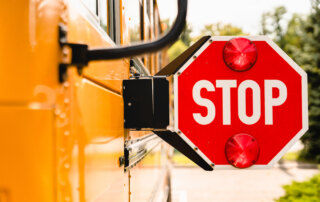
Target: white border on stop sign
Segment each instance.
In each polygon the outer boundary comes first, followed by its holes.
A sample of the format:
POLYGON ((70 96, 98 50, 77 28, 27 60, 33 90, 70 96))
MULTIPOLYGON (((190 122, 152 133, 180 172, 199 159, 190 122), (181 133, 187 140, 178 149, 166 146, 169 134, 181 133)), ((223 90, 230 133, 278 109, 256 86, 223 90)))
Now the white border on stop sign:
MULTIPOLYGON (((308 90, 307 75, 305 71, 301 68, 280 48, 270 39, 266 36, 240 36, 241 37, 249 39, 252 41, 266 41, 286 62, 301 76, 302 86, 302 128, 286 145, 268 164, 264 165, 254 165, 245 169, 258 169, 271 168, 275 163, 279 161, 282 156, 295 144, 308 129, 308 90)), ((180 135, 185 142, 192 148, 199 148, 195 151, 210 165, 212 165, 212 161, 201 151, 201 149, 194 145, 190 139, 184 134, 179 130, 178 123, 178 76, 195 60, 194 56, 198 57, 213 41, 228 41, 239 36, 213 36, 204 43, 201 48, 191 57, 189 59, 174 75, 173 79, 174 85, 174 128, 175 132, 180 131, 180 135)), ((239 169, 232 166, 232 165, 227 164, 225 165, 215 165, 214 168, 217 169, 239 169)))

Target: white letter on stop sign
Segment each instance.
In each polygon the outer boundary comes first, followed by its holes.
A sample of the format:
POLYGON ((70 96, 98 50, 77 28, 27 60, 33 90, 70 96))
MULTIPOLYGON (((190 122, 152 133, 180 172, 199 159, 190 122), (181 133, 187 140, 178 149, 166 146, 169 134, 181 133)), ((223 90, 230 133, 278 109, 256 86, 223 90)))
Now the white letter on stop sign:
MULTIPOLYGON (((250 125, 254 124, 260 120, 261 114, 261 94, 259 85, 255 81, 251 80, 245 80, 239 85, 238 90, 238 116, 241 121, 245 124, 250 125), (251 116, 247 116, 247 101, 246 92, 249 87, 252 91, 252 112, 253 112, 251 116)), ((273 107, 282 105, 286 101, 287 97, 287 88, 285 84, 281 81, 277 80, 264 80, 265 104, 264 106, 265 110, 265 125, 273 125, 273 107), (277 88, 279 91, 279 96, 276 98, 273 97, 273 88, 277 88)), ((211 100, 201 97, 200 92, 203 87, 208 91, 215 91, 215 87, 210 81, 204 80, 199 80, 194 86, 192 92, 193 98, 196 104, 203 106, 207 108, 207 115, 202 117, 200 113, 193 113, 193 117, 198 124, 204 125, 208 125, 214 120, 216 113, 215 105, 211 100)), ((231 88, 235 88, 237 84, 237 80, 216 80, 216 88, 222 88, 222 100, 223 106, 222 115, 223 125, 231 125, 231 88)))
POLYGON ((198 104, 198 105, 207 107, 207 116, 203 117, 200 113, 193 113, 193 116, 196 122, 202 125, 206 125, 210 123, 214 120, 215 116, 215 107, 213 103, 213 102, 208 99, 202 98, 200 94, 201 89, 204 88, 208 91, 215 91, 215 89, 212 83, 206 80, 200 80, 194 85, 193 90, 192 92, 194 101, 198 104))
POLYGON ((282 82, 278 80, 265 80, 265 124, 268 125, 272 125, 273 123, 273 106, 279 106, 283 104, 287 98, 287 90, 286 85, 282 82), (273 98, 273 88, 278 88, 279 92, 279 96, 277 98, 273 98))
POLYGON ((217 80, 216 83, 216 87, 218 88, 222 88, 222 93, 223 111, 223 125, 230 125, 231 123, 231 97, 230 88, 234 88, 237 87, 237 81, 235 80, 217 80))
POLYGON ((260 88, 258 84, 254 81, 250 80, 245 80, 239 85, 238 92, 238 115, 241 121, 246 124, 251 125, 255 123, 260 119, 261 113, 261 105, 260 88), (253 106, 253 112, 251 116, 247 116, 246 111, 247 107, 246 106, 246 90, 249 88, 253 89, 252 90, 253 106))

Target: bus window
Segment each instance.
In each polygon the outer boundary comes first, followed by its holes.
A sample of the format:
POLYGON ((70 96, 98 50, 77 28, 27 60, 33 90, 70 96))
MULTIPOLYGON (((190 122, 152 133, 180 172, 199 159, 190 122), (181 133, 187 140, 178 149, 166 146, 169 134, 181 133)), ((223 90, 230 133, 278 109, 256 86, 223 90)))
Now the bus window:
POLYGON ((150 7, 150 3, 149 1, 151 0, 143 0, 143 28, 144 32, 143 39, 146 40, 150 40, 150 20, 148 12, 150 12, 150 8, 148 9, 149 5, 150 7))
POLYGON ((117 44, 121 44, 121 40, 120 20, 120 1, 118 0, 108 0, 107 9, 108 7, 108 17, 109 15, 108 22, 108 28, 107 32, 112 40, 117 44))
POLYGON ((97 1, 99 0, 82 0, 82 1, 90 11, 94 14, 98 16, 98 8, 97 10, 98 5, 97 1))
POLYGON ((105 32, 108 33, 108 23, 107 25, 108 19, 108 5, 107 1, 109 0, 99 0, 98 8, 98 12, 99 16, 100 25, 105 32))
POLYGON ((131 43, 137 42, 142 40, 142 35, 141 31, 143 26, 142 27, 142 22, 141 15, 142 5, 141 0, 128 0, 126 5, 129 9, 126 10, 128 17, 128 25, 130 40, 131 43))

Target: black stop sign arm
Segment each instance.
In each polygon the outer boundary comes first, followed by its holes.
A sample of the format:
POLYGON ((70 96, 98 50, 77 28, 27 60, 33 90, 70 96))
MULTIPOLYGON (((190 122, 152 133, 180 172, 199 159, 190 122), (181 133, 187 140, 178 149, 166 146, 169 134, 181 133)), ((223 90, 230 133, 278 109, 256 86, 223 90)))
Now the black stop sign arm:
POLYGON ((170 109, 169 104, 170 100, 169 83, 168 78, 177 72, 184 64, 203 44, 209 40, 210 36, 204 36, 183 53, 161 70, 154 76, 134 76, 130 79, 123 81, 124 116, 124 128, 132 130, 141 130, 152 131, 163 140, 183 154, 196 164, 205 170, 212 171, 214 166, 209 164, 201 157, 197 151, 198 148, 192 148, 185 142, 179 134, 168 129, 170 126, 170 109))

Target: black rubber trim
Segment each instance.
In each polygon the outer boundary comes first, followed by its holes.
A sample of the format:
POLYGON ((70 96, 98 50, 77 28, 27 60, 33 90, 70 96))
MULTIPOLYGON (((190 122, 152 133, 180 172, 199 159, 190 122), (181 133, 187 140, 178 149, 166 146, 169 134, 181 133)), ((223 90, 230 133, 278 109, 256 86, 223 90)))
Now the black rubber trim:
POLYGON ((156 134, 162 139, 179 151, 195 163, 202 168, 207 171, 212 171, 213 169, 213 167, 206 162, 199 154, 184 141, 177 133, 169 131, 152 131, 156 134))
POLYGON ((171 29, 166 35, 155 41, 133 45, 121 47, 96 49, 89 49, 87 55, 89 61, 103 60, 110 59, 116 59, 135 56, 142 55, 142 54, 155 52, 171 44, 177 40, 184 28, 186 24, 187 8, 187 0, 178 0, 178 12, 177 17, 174 24, 171 29))

